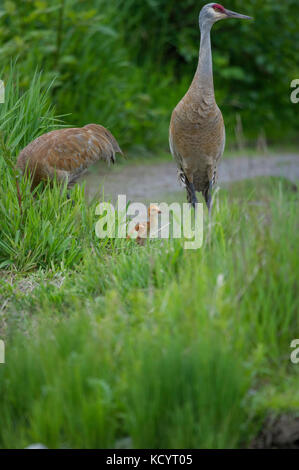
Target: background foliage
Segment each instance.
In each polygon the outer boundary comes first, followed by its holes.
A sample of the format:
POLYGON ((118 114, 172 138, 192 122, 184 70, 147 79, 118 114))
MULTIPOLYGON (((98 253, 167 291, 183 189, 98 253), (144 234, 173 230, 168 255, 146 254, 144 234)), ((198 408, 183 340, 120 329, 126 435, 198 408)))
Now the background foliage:
MULTIPOLYGON (((199 43, 198 12, 205 2, 161 0, 109 0, 6 0, 0 7, 0 62, 8 67, 11 59, 18 57, 18 64, 21 74, 21 88, 27 89, 37 67, 43 70, 44 84, 55 78, 52 96, 59 114, 69 114, 65 118, 69 124, 83 125, 87 122, 100 122, 113 130, 123 146, 142 145, 153 148, 160 146, 167 149, 167 129, 171 111, 188 87, 196 66, 199 43)), ((299 19, 295 12, 297 8, 296 0, 277 1, 265 0, 253 0, 245 4, 239 0, 230 0, 224 6, 255 17, 255 22, 223 21, 215 25, 212 34, 216 96, 225 116, 228 134, 233 138, 237 113, 241 116, 245 133, 251 140, 265 132, 270 140, 294 137, 297 131, 296 107, 290 103, 290 81, 299 76, 299 19)))
MULTIPOLYGON (((228 448, 250 446, 266 418, 284 414, 299 416, 298 368, 290 360, 290 342, 299 335, 298 303, 298 190, 283 178, 264 178, 238 182, 216 194, 212 231, 201 250, 183 250, 184 240, 153 240, 141 249, 132 239, 98 240, 95 235, 95 204, 87 205, 82 188, 76 187, 68 200, 65 188, 47 185, 30 193, 27 178, 19 178, 14 167, 15 158, 21 148, 42 133, 62 125, 64 119, 69 125, 97 121, 112 128, 122 146, 142 145, 156 150, 167 149, 167 129, 171 110, 187 88, 196 65, 199 37, 196 18, 201 5, 187 0, 178 4, 167 0, 132 0, 6 1, 0 4, 0 77, 5 78, 6 98, 0 109, 0 337, 5 339, 6 363, 0 370, 0 448, 23 448, 38 441, 51 448, 102 447, 228 448)), ((256 23, 222 22, 213 31, 215 78, 218 101, 224 112, 231 143, 237 114, 241 116, 246 136, 254 139, 264 130, 270 139, 285 140, 296 135, 296 106, 289 104, 289 83, 298 73, 298 21, 294 0, 279 4, 265 0, 242 5, 240 1, 230 1, 227 7, 256 16, 256 23)), ((203 233, 209 233, 206 220, 203 233)))

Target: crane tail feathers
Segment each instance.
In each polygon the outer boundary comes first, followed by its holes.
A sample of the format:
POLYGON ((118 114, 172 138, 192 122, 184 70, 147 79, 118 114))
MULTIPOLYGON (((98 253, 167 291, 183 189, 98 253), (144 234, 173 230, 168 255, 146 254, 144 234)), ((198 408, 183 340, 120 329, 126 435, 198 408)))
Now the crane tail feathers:
POLYGON ((112 162, 114 164, 116 160, 115 154, 119 152, 122 156, 123 153, 117 141, 110 131, 103 126, 96 124, 89 124, 83 127, 91 132, 97 140, 100 147, 100 158, 108 163, 112 162))

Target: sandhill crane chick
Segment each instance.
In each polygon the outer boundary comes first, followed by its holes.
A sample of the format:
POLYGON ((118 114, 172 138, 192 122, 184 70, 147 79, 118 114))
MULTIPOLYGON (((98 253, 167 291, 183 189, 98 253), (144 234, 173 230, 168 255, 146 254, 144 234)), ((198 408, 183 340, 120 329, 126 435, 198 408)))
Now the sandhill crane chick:
POLYGON ((139 222, 136 224, 134 229, 128 235, 127 239, 135 239, 138 244, 142 246, 145 244, 145 240, 149 235, 151 230, 158 230, 158 216, 161 212, 160 208, 154 204, 150 204, 148 211, 148 221, 139 222))
POLYGON ((187 199, 194 207, 197 202, 196 191, 203 193, 208 209, 211 214, 211 195, 213 186, 217 179, 217 168, 225 147, 225 129, 222 114, 216 103, 214 93, 210 31, 214 23, 220 20, 230 18, 249 19, 253 18, 225 9, 222 5, 215 3, 209 3, 202 8, 199 17, 199 25, 201 33, 200 49, 197 69, 189 90, 175 108, 171 118, 169 136, 170 149, 178 167, 179 176, 186 188, 187 194, 187 199))

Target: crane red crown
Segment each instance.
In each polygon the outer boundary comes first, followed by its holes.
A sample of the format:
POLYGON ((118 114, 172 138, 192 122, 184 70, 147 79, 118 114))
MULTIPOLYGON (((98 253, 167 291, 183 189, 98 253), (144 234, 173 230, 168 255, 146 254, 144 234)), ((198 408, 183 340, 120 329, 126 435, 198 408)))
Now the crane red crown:
POLYGON ((218 4, 214 4, 213 7, 214 10, 223 12, 224 13, 225 13, 225 9, 222 5, 218 4))

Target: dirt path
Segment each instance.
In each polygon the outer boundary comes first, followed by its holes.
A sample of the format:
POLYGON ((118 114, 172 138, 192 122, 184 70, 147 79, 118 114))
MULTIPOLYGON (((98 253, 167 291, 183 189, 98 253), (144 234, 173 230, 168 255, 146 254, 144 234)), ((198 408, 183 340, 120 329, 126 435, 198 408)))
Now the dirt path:
MULTIPOLYGON (((120 167, 109 171, 101 169, 86 176, 86 185, 88 198, 93 197, 99 189, 99 185, 104 187, 105 199, 114 199, 119 194, 127 194, 127 199, 136 201, 143 200, 149 200, 163 194, 172 193, 183 190, 178 182, 175 164, 170 160, 169 162, 140 165, 129 165, 120 167), (101 171, 101 177, 97 174, 101 171)), ((271 176, 284 177, 296 184, 299 180, 299 154, 284 154, 284 155, 253 158, 238 158, 224 159, 221 163, 219 171, 219 185, 261 176, 271 176)))

